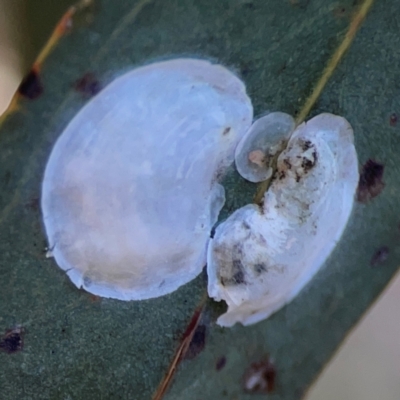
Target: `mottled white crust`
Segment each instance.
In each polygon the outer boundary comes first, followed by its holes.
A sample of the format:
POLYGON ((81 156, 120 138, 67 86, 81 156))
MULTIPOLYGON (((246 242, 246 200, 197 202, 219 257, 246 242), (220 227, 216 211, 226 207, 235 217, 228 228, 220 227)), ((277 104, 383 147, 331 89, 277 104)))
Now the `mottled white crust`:
POLYGON ((198 275, 206 262, 206 249, 210 232, 224 203, 224 189, 215 181, 233 161, 235 147, 251 124, 253 111, 243 83, 227 69, 204 60, 178 59, 151 64, 131 71, 115 80, 96 96, 76 115, 56 142, 45 170, 41 203, 45 227, 50 247, 57 263, 77 286, 97 295, 125 300, 147 299, 172 292, 198 275))
POLYGON ((289 138, 295 127, 295 121, 290 115, 280 112, 273 112, 256 120, 239 143, 235 151, 235 161, 236 167, 241 176, 252 182, 260 182, 270 178, 272 174, 271 164, 274 156, 281 151, 289 138), (255 154, 254 160, 252 160, 251 154, 255 154))
POLYGON ((217 300, 226 300, 229 310, 216 321, 223 326, 231 326, 237 322, 247 325, 263 320, 292 300, 319 269, 340 239, 351 212, 359 176, 357 157, 354 145, 352 128, 344 118, 329 114, 322 114, 297 127, 292 135, 287 147, 278 158, 277 171, 271 186, 264 196, 264 206, 248 205, 238 210, 216 229, 215 235, 208 247, 208 291, 210 296, 217 300))

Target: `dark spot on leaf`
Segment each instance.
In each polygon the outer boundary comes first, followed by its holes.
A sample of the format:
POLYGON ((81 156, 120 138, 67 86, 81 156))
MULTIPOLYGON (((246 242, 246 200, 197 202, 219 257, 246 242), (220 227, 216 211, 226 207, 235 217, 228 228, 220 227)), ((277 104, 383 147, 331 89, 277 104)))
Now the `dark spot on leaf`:
POLYGON ((390 126, 394 127, 395 126, 397 125, 398 117, 396 113, 392 113, 390 116, 390 126))
POLYGON ((8 354, 12 354, 17 352, 23 349, 23 330, 20 326, 15 328, 6 330, 5 334, 0 338, 0 350, 8 354))
POLYGON ((100 92, 102 88, 99 82, 93 73, 89 72, 85 74, 80 78, 73 83, 72 87, 77 91, 89 97, 93 96, 100 92))
POLYGON ((222 133, 224 137, 226 135, 230 132, 231 128, 231 127, 226 127, 223 132, 224 133, 222 133))
POLYGON ((349 13, 348 13, 347 9, 343 6, 337 6, 337 7, 333 9, 333 13, 334 17, 338 18, 342 18, 347 17, 349 13))
POLYGON ((198 325, 194 333, 184 358, 187 359, 193 359, 204 350, 206 339, 206 326, 204 325, 198 325))
POLYGON ((89 294, 89 297, 88 295, 90 302, 95 303, 96 303, 100 302, 102 298, 99 296, 93 294, 89 294))
POLYGON ((253 10, 255 9, 255 6, 253 2, 251 1, 247 1, 249 2, 244 3, 244 7, 248 9, 253 10))
POLYGON ((279 68, 277 74, 279 75, 286 70, 287 66, 287 62, 285 61, 279 68))
POLYGON ((225 356, 221 356, 220 359, 219 357, 216 363, 216 370, 219 371, 223 369, 225 367, 226 363, 226 358, 225 356))
POLYGON ((245 392, 249 393, 260 394, 265 394, 270 393, 275 390, 276 370, 272 362, 268 359, 261 361, 252 363, 249 368, 245 372, 243 378, 243 388, 245 392))
POLYGON ((364 165, 360 174, 360 178, 357 190, 357 200, 364 203, 370 200, 380 194, 383 189, 385 185, 383 181, 384 165, 371 159, 369 159, 364 165))
POLYGON ((210 43, 214 43, 215 41, 215 36, 211 35, 209 37, 208 35, 207 42, 210 43))
POLYGON ((31 100, 38 98, 43 92, 43 87, 39 75, 36 71, 32 69, 25 77, 22 81, 18 89, 18 93, 23 96, 31 100))
POLYGON ((245 77, 251 72, 251 68, 250 70, 249 64, 246 63, 242 63, 240 67, 241 73, 243 77, 245 77))
POLYGON ((389 249, 387 246, 383 246, 376 250, 376 251, 373 255, 370 262, 371 266, 375 266, 382 263, 387 260, 387 259, 389 255, 389 249))
POLYGON ((190 336, 197 327, 199 323, 199 320, 201 316, 202 311, 202 307, 196 309, 185 331, 182 336, 181 341, 187 340, 188 336, 189 338, 190 336))

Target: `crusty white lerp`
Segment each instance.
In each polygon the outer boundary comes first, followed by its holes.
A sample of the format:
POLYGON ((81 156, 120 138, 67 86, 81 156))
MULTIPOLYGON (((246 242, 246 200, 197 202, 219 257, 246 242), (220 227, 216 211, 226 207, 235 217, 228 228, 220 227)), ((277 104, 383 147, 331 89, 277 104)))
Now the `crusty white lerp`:
POLYGON ((265 193, 262 206, 251 204, 237 210, 224 222, 217 227, 214 237, 208 246, 208 291, 210 296, 217 300, 226 300, 229 310, 217 320, 220 325, 231 326, 237 322, 248 325, 266 318, 292 300, 321 267, 337 243, 346 225, 352 209, 356 188, 359 180, 357 157, 354 145, 352 128, 344 118, 329 114, 321 114, 296 128, 283 152, 278 156, 277 167, 271 186, 265 193))

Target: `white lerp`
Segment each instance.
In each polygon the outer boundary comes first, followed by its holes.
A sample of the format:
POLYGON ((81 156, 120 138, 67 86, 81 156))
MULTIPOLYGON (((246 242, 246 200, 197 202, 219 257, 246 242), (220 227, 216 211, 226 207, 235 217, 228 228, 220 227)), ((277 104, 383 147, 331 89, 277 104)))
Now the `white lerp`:
POLYGON ((226 300, 229 310, 217 320, 221 326, 231 326, 237 322, 248 325, 266 318, 293 299, 324 263, 341 236, 350 215, 359 178, 357 157, 353 141, 353 131, 346 119, 330 114, 322 114, 297 127, 293 133, 286 148, 278 158, 277 169, 270 187, 265 194, 262 206, 248 205, 236 211, 223 223, 219 225, 208 249, 208 291, 210 296, 217 300, 226 300))
POLYGON ((206 262, 206 249, 211 229, 224 202, 224 189, 216 181, 233 161, 236 144, 251 125, 253 112, 251 102, 246 93, 244 84, 226 68, 203 60, 189 59, 178 59, 151 64, 134 70, 116 79, 88 103, 72 120, 58 139, 51 153, 44 175, 41 204, 49 246, 57 263, 68 275, 75 285, 97 295, 125 300, 153 298, 172 292, 198 275, 206 262))
POLYGON ((241 176, 252 182, 260 182, 269 179, 272 175, 273 170, 272 165, 275 157, 283 149, 295 127, 295 120, 288 114, 280 112, 272 112, 256 120, 239 143, 235 151, 235 161, 236 167, 241 176))

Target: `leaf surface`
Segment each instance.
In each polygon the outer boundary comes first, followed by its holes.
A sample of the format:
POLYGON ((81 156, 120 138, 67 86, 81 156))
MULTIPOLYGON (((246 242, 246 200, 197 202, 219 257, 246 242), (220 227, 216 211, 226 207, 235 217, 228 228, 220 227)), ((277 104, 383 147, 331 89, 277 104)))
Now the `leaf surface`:
MULTIPOLYGON (((331 56, 342 40, 359 3, 351 0, 334 1, 320 0, 201 0, 152 0, 143 1, 103 0, 87 10, 79 10, 73 18, 70 30, 62 35, 36 71, 43 92, 33 98, 19 98, 0 129, 0 331, 21 325, 24 332, 23 348, 15 354, 0 352, 0 386, 3 399, 123 399, 142 400, 156 398, 168 375, 170 387, 157 399, 180 400, 265 398, 243 392, 242 377, 249 365, 269 356, 275 369, 270 398, 288 400, 300 398, 351 328, 386 286, 400 264, 398 200, 400 196, 400 126, 392 115, 400 112, 400 47, 398 5, 395 0, 377 0, 347 53, 336 69, 308 117, 325 111, 344 116, 353 125, 360 164, 372 159, 384 164, 384 190, 366 204, 357 203, 343 237, 324 267, 294 301, 266 321, 249 327, 219 328, 214 322, 225 306, 208 300, 204 305, 205 273, 169 296, 141 302, 125 302, 98 298, 78 289, 44 252, 46 244, 38 203, 44 167, 53 145, 67 124, 94 92, 90 89, 102 87, 126 70, 157 60, 183 56, 206 58, 230 67, 244 80, 258 117, 267 111, 280 110, 297 116, 315 86, 331 56), (378 249, 384 247, 390 252, 381 263, 371 262, 378 249), (193 342, 187 345, 188 334, 193 342)), ((227 203, 220 218, 252 200, 257 187, 240 178, 233 168, 224 181, 227 191, 227 203)))

